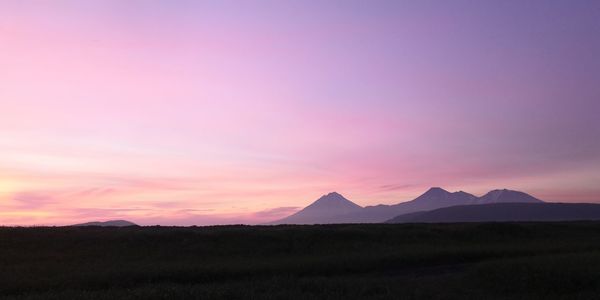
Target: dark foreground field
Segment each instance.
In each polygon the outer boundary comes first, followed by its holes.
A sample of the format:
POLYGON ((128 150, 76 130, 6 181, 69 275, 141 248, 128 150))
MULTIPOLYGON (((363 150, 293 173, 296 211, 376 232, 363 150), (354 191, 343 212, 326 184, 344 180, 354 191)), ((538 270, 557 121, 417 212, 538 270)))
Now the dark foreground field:
POLYGON ((0 297, 11 299, 302 299, 600 299, 600 222, 590 223, 531 223, 527 224, 495 223, 484 224, 354 225, 249 227, 237 226, 185 228, 160 227, 99 228, 0 228, 0 297))

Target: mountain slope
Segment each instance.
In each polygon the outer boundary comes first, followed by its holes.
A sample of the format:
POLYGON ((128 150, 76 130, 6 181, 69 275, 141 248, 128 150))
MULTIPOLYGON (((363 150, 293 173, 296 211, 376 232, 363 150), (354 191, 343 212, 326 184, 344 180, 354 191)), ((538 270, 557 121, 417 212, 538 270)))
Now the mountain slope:
POLYGON ((438 187, 433 187, 423 194, 413 200, 393 205, 385 205, 369 206, 360 211, 336 217, 335 221, 341 223, 374 223, 383 222, 398 215, 412 212, 428 210, 457 205, 470 204, 476 201, 477 197, 471 194, 461 191, 452 193, 438 187))
POLYGON ((387 221, 387 223, 439 223, 462 222, 500 222, 523 221, 565 221, 588 220, 600 220, 600 204, 582 203, 491 203, 493 204, 470 205, 455 206, 428 211, 401 215, 387 221))
POLYGON ((137 224, 124 220, 109 220, 111 221, 99 222, 97 221, 84 223, 80 224, 70 225, 73 226, 92 226, 113 227, 119 227, 134 226, 138 226, 137 224))
POLYGON ((282 219, 269 224, 302 224, 335 223, 335 216, 348 214, 360 211, 364 208, 352 202, 336 192, 333 192, 321 197, 310 205, 288 217, 282 219))
POLYGON ((489 192, 483 196, 477 199, 474 204, 504 203, 542 203, 544 202, 532 196, 522 192, 504 189, 502 190, 494 190, 489 192))

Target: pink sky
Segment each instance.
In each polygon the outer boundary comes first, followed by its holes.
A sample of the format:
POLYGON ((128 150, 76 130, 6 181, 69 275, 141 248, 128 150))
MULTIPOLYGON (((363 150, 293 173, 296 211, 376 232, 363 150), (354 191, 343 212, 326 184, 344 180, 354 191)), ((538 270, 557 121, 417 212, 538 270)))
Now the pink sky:
POLYGON ((433 185, 480 194, 495 188, 519 189, 547 201, 600 202, 600 58, 600 4, 596 1, 509 1, 483 3, 471 1, 426 2, 422 1, 0 1, 0 225, 62 224, 122 218, 142 224, 181 224, 258 223, 282 217, 334 190, 361 205, 392 204, 412 199, 433 185))

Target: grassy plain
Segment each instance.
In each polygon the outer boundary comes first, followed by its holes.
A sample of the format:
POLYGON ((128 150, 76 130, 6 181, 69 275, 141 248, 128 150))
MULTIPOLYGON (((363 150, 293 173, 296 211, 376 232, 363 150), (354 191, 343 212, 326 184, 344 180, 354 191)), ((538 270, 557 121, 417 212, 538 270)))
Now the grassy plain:
POLYGON ((129 227, 123 228, 75 227, 0 228, 0 298, 5 299, 342 299, 600 299, 600 222, 571 222, 565 223, 398 224, 275 226, 155 227, 129 227))

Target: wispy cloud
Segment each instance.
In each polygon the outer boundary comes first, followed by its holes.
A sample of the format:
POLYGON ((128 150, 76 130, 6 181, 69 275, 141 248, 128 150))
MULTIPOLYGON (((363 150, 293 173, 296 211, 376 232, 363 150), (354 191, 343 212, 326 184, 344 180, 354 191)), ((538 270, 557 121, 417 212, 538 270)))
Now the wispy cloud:
POLYGON ((254 213, 253 215, 258 218, 263 219, 275 219, 285 217, 290 215, 300 210, 302 208, 300 207, 278 207, 276 208, 268 209, 254 213))
POLYGON ((50 204, 54 204, 58 201, 50 194, 41 192, 22 192, 14 195, 11 200, 16 204, 16 207, 24 209, 33 209, 42 208, 50 204))
POLYGON ((390 191, 403 190, 408 188, 412 188, 418 185, 414 184, 389 184, 387 185, 383 185, 379 186, 379 190, 384 191, 390 191))

